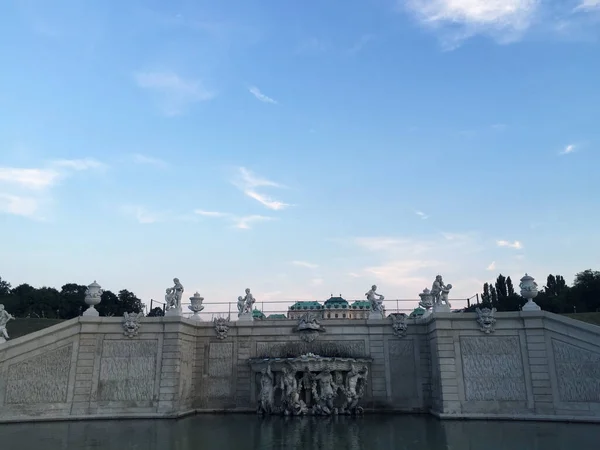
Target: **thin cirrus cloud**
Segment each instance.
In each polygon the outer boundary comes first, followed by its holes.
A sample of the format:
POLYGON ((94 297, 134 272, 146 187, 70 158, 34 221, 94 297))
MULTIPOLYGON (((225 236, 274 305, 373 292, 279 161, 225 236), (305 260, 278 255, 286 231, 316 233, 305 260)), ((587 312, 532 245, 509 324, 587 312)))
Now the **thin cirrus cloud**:
POLYGON ((262 102, 267 103, 274 104, 278 104, 278 102, 274 99, 264 94, 260 91, 258 87, 254 86, 252 86, 248 88, 249 92, 257 99, 262 102))
POLYGON ((310 269, 315 269, 319 267, 317 264, 312 263, 304 261, 294 260, 296 261, 292 261, 291 264, 301 267, 307 268, 310 269))
POLYGON ((267 208, 273 210, 278 211, 286 208, 290 206, 289 204, 276 200, 265 194, 258 192, 257 188, 284 188, 283 185, 259 176, 244 167, 239 167, 236 179, 232 183, 247 196, 257 201, 267 208))
POLYGON ((255 223, 271 221, 275 219, 273 217, 258 215, 237 216, 229 213, 216 211, 209 211, 200 209, 196 209, 194 213, 200 216, 210 218, 220 218, 225 219, 232 223, 232 227, 243 230, 248 230, 252 228, 255 223))
POLYGON ((427 219, 430 217, 425 213, 424 212, 417 210, 419 211, 415 211, 415 214, 421 218, 422 219, 427 219))
POLYGON ((582 0, 582 1, 579 5, 574 8, 575 11, 590 11, 599 10, 600 12, 600 0, 582 0))
POLYGON ((511 242, 512 241, 504 240, 497 240, 496 242, 497 246, 501 247, 505 247, 515 249, 522 249, 523 245, 520 241, 516 240, 511 242))
POLYGON ((216 96, 215 92, 206 88, 201 80, 191 79, 186 79, 173 72, 137 72, 134 76, 135 81, 140 88, 154 92, 159 95, 160 100, 163 111, 166 115, 171 116, 179 115, 183 113, 193 104, 210 100, 216 96))
POLYGON ((496 263, 497 262, 493 261, 487 266, 486 270, 488 271, 492 271, 496 270, 496 263))

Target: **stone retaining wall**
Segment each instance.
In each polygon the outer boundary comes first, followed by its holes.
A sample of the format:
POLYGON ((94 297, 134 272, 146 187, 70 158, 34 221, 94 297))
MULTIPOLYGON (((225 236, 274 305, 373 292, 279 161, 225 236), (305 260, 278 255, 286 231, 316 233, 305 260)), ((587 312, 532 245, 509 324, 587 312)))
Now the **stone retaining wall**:
POLYGON ((248 363, 249 357, 281 357, 308 352, 329 356, 372 357, 367 393, 363 403, 367 410, 402 412, 431 412, 443 418, 528 418, 600 421, 600 328, 544 312, 496 314, 497 321, 494 333, 487 334, 480 332, 475 313, 440 313, 423 320, 409 320, 408 334, 403 338, 393 335, 392 320, 322 320, 326 330, 312 343, 304 342, 293 330, 297 322, 289 320, 231 323, 226 340, 218 339, 212 323, 171 317, 143 318, 138 336, 130 338, 124 335, 120 318, 100 318, 80 317, 0 345, 0 421, 25 421, 58 419, 148 417, 176 417, 194 412, 213 411, 255 411, 258 385, 248 363))

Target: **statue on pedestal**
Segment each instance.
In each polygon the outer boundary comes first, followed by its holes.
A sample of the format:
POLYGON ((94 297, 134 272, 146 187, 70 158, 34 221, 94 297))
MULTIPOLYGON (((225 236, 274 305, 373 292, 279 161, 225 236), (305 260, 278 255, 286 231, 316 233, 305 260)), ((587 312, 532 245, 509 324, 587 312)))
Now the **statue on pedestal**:
POLYGON ((14 317, 6 311, 3 304, 0 304, 0 343, 5 342, 9 337, 6 327, 9 320, 14 320, 14 317))
POLYGON ((173 279, 174 286, 166 290, 165 300, 166 306, 166 310, 168 311, 172 309, 179 310, 181 309, 181 301, 184 290, 184 288, 177 277, 173 279))
POLYGON ((365 295, 370 303, 371 307, 371 311, 377 312, 382 314, 382 317, 384 313, 383 304, 384 296, 376 292, 377 286, 373 285, 369 291, 365 295))
POLYGON ((245 288, 245 297, 239 296, 237 304, 238 310, 238 317, 245 315, 252 315, 253 307, 256 300, 251 293, 250 288, 245 288))
POLYGON ((296 370, 291 366, 282 368, 282 374, 280 386, 282 393, 281 403, 282 405, 284 415, 304 415, 307 411, 306 404, 299 398, 299 386, 296 377, 296 370))

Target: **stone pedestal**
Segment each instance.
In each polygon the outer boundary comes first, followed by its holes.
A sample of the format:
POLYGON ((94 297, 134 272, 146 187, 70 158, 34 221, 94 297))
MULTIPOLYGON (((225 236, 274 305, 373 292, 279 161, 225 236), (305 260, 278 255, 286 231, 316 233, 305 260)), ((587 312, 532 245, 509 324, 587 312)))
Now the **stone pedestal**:
POLYGON ((238 315, 238 321, 241 322, 252 322, 254 319, 251 311, 248 313, 243 313, 238 315))
POLYGON ((540 306, 535 303, 532 299, 529 299, 522 308, 522 311, 537 311, 541 310, 540 306))
POLYGON ((433 308, 433 313, 441 312, 444 313, 449 313, 451 312, 451 308, 446 304, 438 304, 440 305, 435 305, 433 308))
POLYGON ((182 316, 182 308, 180 307, 174 307, 165 311, 165 316, 182 316))
POLYGON ((368 320, 380 320, 385 318, 383 313, 379 311, 375 311, 371 310, 369 313, 368 318, 368 320))

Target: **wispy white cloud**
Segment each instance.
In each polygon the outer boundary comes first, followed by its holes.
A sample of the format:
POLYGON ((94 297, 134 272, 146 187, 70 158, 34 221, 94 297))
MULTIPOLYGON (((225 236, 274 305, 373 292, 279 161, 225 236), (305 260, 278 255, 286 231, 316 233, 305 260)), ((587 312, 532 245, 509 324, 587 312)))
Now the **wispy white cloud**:
POLYGON ((39 201, 33 197, 26 197, 0 193, 0 213, 4 213, 32 218, 36 218, 39 207, 39 201))
POLYGON ((159 158, 151 156, 137 153, 131 155, 132 161, 137 164, 144 165, 149 165, 162 168, 168 165, 165 161, 159 158))
POLYGON ((415 210, 415 214, 423 219, 428 219, 429 217, 428 215, 421 211, 417 210, 416 212, 415 210))
POLYGON ((161 96, 162 106, 165 114, 171 116, 182 114, 189 106, 195 103, 207 101, 212 99, 216 96, 216 92, 207 89, 200 80, 186 79, 173 72, 139 72, 133 75, 135 80, 140 88, 147 89, 156 92, 161 96))
POLYGON ((216 211, 208 211, 200 209, 196 209, 193 213, 204 217, 218 219, 225 219, 232 223, 234 228, 246 230, 251 229, 253 224, 260 222, 272 221, 275 218, 267 216, 257 215, 238 216, 234 214, 216 211))
POLYGON ((486 269, 486 270, 490 271, 494 271, 496 268, 496 262, 494 261, 491 262, 493 263, 490 263, 486 269))
POLYGON ((222 212, 214 211, 208 211, 199 209, 195 209, 194 213, 205 217, 214 217, 216 218, 221 217, 225 217, 230 216, 230 214, 222 212))
POLYGON ((77 171, 82 171, 92 169, 103 169, 107 167, 106 164, 96 160, 92 158, 86 158, 82 159, 64 159, 53 161, 53 166, 60 167, 77 171))
POLYGON ((159 213, 150 211, 144 207, 139 205, 127 205, 122 207, 122 211, 126 214, 134 218, 138 223, 143 224, 150 224, 163 221, 165 218, 164 214, 159 213))
POLYGON ((511 242, 512 241, 502 240, 497 240, 496 242, 497 246, 502 247, 506 247, 516 249, 522 249, 523 245, 520 241, 516 240, 511 242))
POLYGON ((238 170, 238 176, 232 183, 245 193, 245 195, 257 201, 266 207, 272 210, 282 210, 292 205, 273 199, 264 194, 258 192, 256 188, 263 187, 268 187, 283 188, 284 186, 278 183, 256 175, 253 172, 241 166, 238 170))
POLYGON ((0 212, 40 219, 40 207, 42 203, 49 203, 52 188, 69 177, 76 171, 82 171, 92 169, 103 169, 108 166, 91 158, 86 159, 56 160, 49 162, 42 167, 32 168, 0 167, 0 177, 1 201, 0 212), (25 190, 29 194, 23 194, 25 190))
POLYGON ((575 7, 575 11, 590 11, 599 10, 600 12, 600 0, 582 0, 582 1, 579 5, 575 7))
POLYGON ((37 190, 49 188, 58 182, 62 175, 56 170, 49 168, 34 168, 30 169, 26 168, 0 167, 0 182, 17 185, 24 188, 37 190))
POLYGON ((322 278, 313 278, 312 280, 311 278, 310 284, 313 286, 320 286, 324 284, 324 279, 322 278))
POLYGON ((256 215, 251 215, 235 218, 235 228, 242 229, 246 230, 251 228, 254 223, 274 220, 274 218, 266 216, 256 215))
POLYGON ((255 96, 254 97, 258 99, 260 101, 266 103, 277 104, 278 102, 272 98, 264 94, 255 86, 251 86, 248 91, 255 96))
POLYGON ((576 147, 575 144, 570 144, 566 146, 565 147, 563 150, 561 150, 559 154, 561 155, 565 155, 570 154, 576 151, 576 147))
POLYGON ((296 260, 291 262, 294 265, 311 269, 315 269, 319 267, 317 264, 312 263, 304 261, 300 261, 296 260))
POLYGON ((476 34, 488 34, 504 42, 516 40, 531 25, 539 9, 541 0, 399 0, 400 7, 406 9, 416 17, 423 25, 434 28, 442 28, 452 33, 450 40, 454 42, 454 46, 462 40, 476 34))

